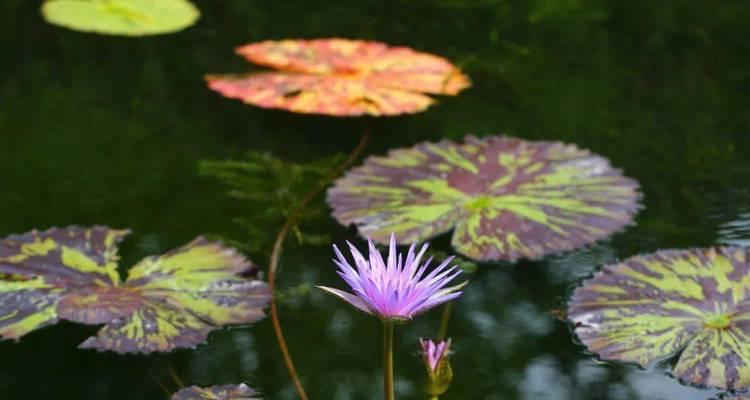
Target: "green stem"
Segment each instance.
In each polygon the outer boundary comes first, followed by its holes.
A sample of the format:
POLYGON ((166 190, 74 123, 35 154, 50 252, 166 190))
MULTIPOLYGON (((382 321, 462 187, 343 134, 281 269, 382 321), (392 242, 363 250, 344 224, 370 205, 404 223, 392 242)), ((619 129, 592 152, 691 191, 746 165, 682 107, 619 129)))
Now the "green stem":
POLYGON ((442 314, 439 332, 437 340, 445 340, 447 336, 447 332, 452 310, 452 302, 448 302, 443 308, 443 312, 442 314))
POLYGON ((394 400, 393 371, 393 341, 394 323, 391 321, 387 321, 383 320, 383 335, 384 339, 383 344, 383 355, 384 377, 384 400, 394 400))

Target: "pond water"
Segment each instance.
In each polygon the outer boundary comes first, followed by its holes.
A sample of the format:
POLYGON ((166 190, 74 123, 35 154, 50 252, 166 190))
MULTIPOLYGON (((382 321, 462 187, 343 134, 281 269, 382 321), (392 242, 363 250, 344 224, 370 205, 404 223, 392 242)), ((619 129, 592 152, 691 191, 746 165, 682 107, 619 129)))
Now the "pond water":
MULTIPOLYGON (((450 0, 357 1, 333 5, 325 2, 254 0, 195 1, 204 14, 197 25, 179 34, 140 39, 95 36, 49 26, 40 18, 37 1, 3 0, 0 27, 0 235, 53 226, 103 224, 135 231, 122 245, 123 267, 146 255, 164 252, 204 233, 245 241, 247 232, 233 220, 259 218, 264 213, 227 196, 227 188, 214 179, 197 174, 199 160, 238 158, 247 150, 262 150, 297 163, 351 150, 366 125, 375 127, 366 155, 427 140, 504 133, 524 138, 568 141, 605 156, 642 184, 645 208, 637 217, 637 225, 591 247, 533 262, 481 265, 464 296, 456 303, 449 330, 454 343, 454 383, 443 399, 648 400, 706 400, 717 392, 683 386, 665 374, 662 367, 652 371, 597 361, 572 340, 569 327, 549 314, 563 305, 572 287, 605 263, 661 248, 750 243, 750 3, 742 1, 450 0), (302 116, 254 108, 221 97, 206 88, 203 74, 249 70, 249 64, 233 54, 234 46, 264 39, 334 37, 374 39, 443 55, 462 67, 475 83, 472 88, 417 115, 373 120, 302 116)), ((254 325, 214 332, 205 346, 158 356, 120 356, 75 348, 98 328, 63 323, 29 334, 19 342, 0 343, 0 391, 3 399, 163 399, 178 386, 170 376, 170 368, 186 384, 247 382, 274 400, 297 398, 281 359, 268 318, 254 325)), ((378 399, 381 395, 380 325, 318 290, 281 301, 280 315, 296 365, 312 399, 378 399)), ((436 335, 441 315, 437 309, 397 329, 396 386, 398 399, 420 399, 422 372, 416 338, 436 335)), ((300 245, 289 239, 278 279, 281 291, 306 283, 339 286, 328 246, 300 245)), ((354 231, 323 219, 316 228, 338 243, 355 238, 354 231)), ((432 242, 441 251, 451 252, 447 236, 432 242)), ((268 249, 251 257, 260 265, 268 264, 268 249)), ((280 226, 260 226, 272 237, 280 226)))

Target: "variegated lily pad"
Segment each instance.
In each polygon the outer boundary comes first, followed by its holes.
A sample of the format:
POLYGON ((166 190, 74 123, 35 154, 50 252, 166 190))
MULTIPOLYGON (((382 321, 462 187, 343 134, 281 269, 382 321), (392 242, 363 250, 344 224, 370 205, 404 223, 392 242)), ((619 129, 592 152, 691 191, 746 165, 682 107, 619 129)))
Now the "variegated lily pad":
POLYGON ((261 399, 255 391, 245 384, 235 385, 227 384, 229 385, 219 385, 203 388, 197 386, 193 386, 180 390, 171 397, 171 400, 257 400, 261 399))
POLYGON ((645 368, 659 361, 676 357, 672 374, 685 382, 731 390, 750 387, 750 249, 734 247, 719 248, 659 251, 653 254, 634 256, 620 263, 606 266, 574 292, 568 308, 568 319, 575 324, 575 334, 586 347, 602 359, 635 363, 645 368))
POLYGON ((382 115, 393 115, 423 111, 435 101, 428 94, 455 95, 470 85, 468 78, 444 58, 403 47, 391 47, 378 42, 332 38, 328 39, 267 41, 238 47, 237 53, 252 62, 273 68, 278 71, 253 73, 242 75, 215 75, 207 77, 209 87, 227 97, 239 99, 246 103, 266 108, 278 108, 300 113, 324 114, 337 116, 382 115))
POLYGON ((63 319, 88 324, 105 324, 98 334, 82 343, 80 347, 115 351, 121 353, 167 351, 177 348, 193 347, 205 341, 209 332, 224 325, 252 323, 264 316, 263 308, 270 298, 269 289, 264 282, 249 277, 257 274, 258 269, 236 251, 200 237, 185 245, 160 256, 147 257, 131 269, 127 281, 123 283, 117 271, 117 244, 129 232, 99 226, 86 229, 78 227, 54 228, 43 232, 33 231, 0 240, 0 274, 6 274, 0 281, 0 338, 17 339, 30 332, 63 319))
POLYGON ((356 224, 361 235, 385 244, 393 231, 401 243, 421 242, 454 228, 452 243, 458 252, 478 260, 515 260, 519 258, 539 258, 547 254, 574 249, 606 237, 632 223, 635 212, 640 208, 638 182, 624 176, 604 158, 570 144, 542 141, 535 142, 504 136, 494 136, 479 139, 469 135, 463 144, 447 141, 420 144, 411 148, 393 150, 385 157, 369 157, 362 166, 352 169, 329 190, 327 197, 335 218, 342 224, 356 224))
POLYGON ((80 31, 114 35, 139 36, 169 33, 179 31, 193 25, 200 15, 196 7, 187 0, 46 0, 42 8, 42 14, 49 23, 80 31))

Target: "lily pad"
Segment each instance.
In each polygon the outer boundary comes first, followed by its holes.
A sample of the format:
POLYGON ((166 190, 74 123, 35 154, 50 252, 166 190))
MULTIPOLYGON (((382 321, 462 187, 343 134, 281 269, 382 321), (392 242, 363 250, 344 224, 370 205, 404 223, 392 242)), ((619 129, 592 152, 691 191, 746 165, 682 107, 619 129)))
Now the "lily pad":
POLYGON ((42 13, 46 21, 52 24, 79 31, 113 35, 138 36, 170 33, 182 30, 194 24, 200 16, 200 12, 193 4, 186 0, 46 0, 42 8, 42 13))
POLYGON ((86 324, 106 324, 95 337, 88 338, 80 347, 124 353, 165 351, 195 346, 205 341, 210 331, 225 325, 251 323, 264 317, 263 308, 270 299, 270 292, 265 282, 252 278, 259 270, 236 251, 200 237, 185 245, 160 256, 147 257, 130 269, 128 280, 122 283, 117 270, 117 245, 129 231, 96 226, 91 228, 71 227, 29 232, 21 235, 12 235, 0 240, 0 274, 7 274, 0 281, 0 338, 17 339, 32 331, 64 319, 86 324))
POLYGON ((253 73, 241 75, 208 75, 207 79, 209 87, 227 97, 241 100, 246 103, 266 108, 277 108, 299 113, 323 114, 336 116, 393 115, 423 111, 435 101, 428 94, 455 95, 470 85, 469 80, 460 70, 442 57, 415 51, 405 47, 394 47, 378 42, 334 38, 328 39, 267 41, 245 45, 236 49, 237 53, 251 62, 273 68, 278 71, 253 73))
POLYGON ((661 361, 674 359, 672 374, 683 381, 692 384, 732 390, 750 387, 750 249, 734 247, 720 247, 707 249, 665 250, 650 254, 635 256, 616 264, 606 266, 575 291, 569 304, 568 319, 575 324, 575 333, 588 350, 598 355, 600 359, 635 363, 645 368, 661 361))
POLYGON ((182 389, 174 394, 170 400, 257 400, 261 399, 256 392, 246 384, 235 385, 229 384, 227 385, 217 385, 205 388, 194 386, 182 389))
POLYGON ((386 244, 392 231, 402 244, 420 242, 454 229, 452 244, 458 252, 477 260, 515 260, 519 258, 537 259, 547 254, 578 248, 606 237, 632 223, 635 212, 640 208, 638 183, 611 166, 607 159, 572 145, 558 142, 530 141, 504 136, 478 138, 469 135, 462 144, 445 140, 438 143, 422 143, 410 148, 392 150, 386 157, 370 156, 362 166, 352 169, 328 190, 328 201, 332 208, 334 217, 343 225, 356 224, 361 235, 386 244))

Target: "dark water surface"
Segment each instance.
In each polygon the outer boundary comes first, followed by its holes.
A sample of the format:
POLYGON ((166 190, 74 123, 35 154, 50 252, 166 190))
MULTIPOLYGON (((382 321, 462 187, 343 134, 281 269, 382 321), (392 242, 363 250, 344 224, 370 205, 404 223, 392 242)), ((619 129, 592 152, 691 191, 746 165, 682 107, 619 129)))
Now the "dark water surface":
MULTIPOLYGON (((548 311, 562 305, 569 290, 601 264, 658 248, 750 243, 750 4, 746 1, 426 0, 326 2, 291 0, 198 0, 203 16, 196 27, 175 35, 142 39, 107 37, 78 33, 47 25, 39 18, 37 1, 3 0, 0 15, 0 236, 49 226, 102 224, 135 230, 122 248, 123 266, 179 245, 204 232, 245 241, 244 230, 232 221, 238 215, 252 220, 254 212, 228 196, 223 184, 197 174, 199 160, 236 157, 253 148, 299 162, 351 150, 365 124, 362 120, 309 117, 252 108, 209 92, 202 79, 204 73, 242 71, 250 66, 232 53, 234 46, 263 39, 330 37, 377 39, 443 55, 459 64, 473 79, 475 87, 418 115, 377 120, 369 155, 426 140, 503 133, 525 138, 570 141, 605 156, 643 184, 645 209, 637 216, 637 225, 587 249, 515 265, 482 265, 466 294, 457 302, 449 332, 454 341, 455 384, 442 399, 649 400, 706 400, 716 392, 683 387, 660 371, 643 372, 635 367, 596 362, 571 340, 568 326, 549 317, 548 311)), ((75 348, 98 328, 62 323, 0 345, 0 399, 166 399, 156 381, 175 389, 168 372, 169 365, 189 385, 246 381, 276 400, 295 398, 267 319, 253 326, 220 331, 196 350, 149 357, 100 354, 75 348)), ((359 314, 333 298, 314 292, 283 302, 280 311, 297 366, 313 400, 380 399, 380 328, 376 320, 359 314)), ((397 390, 399 399, 420 399, 421 368, 415 339, 436 334, 441 313, 434 311, 397 330, 397 390)), ((305 282, 338 285, 328 246, 300 246, 290 240, 279 277, 282 290, 305 282)), ((354 237, 352 231, 324 221, 322 228, 337 242, 354 237)), ((434 245, 449 252, 448 239, 439 238, 434 245)), ((267 255, 252 258, 267 265, 267 255)), ((268 226, 269 237, 279 226, 268 226)))

